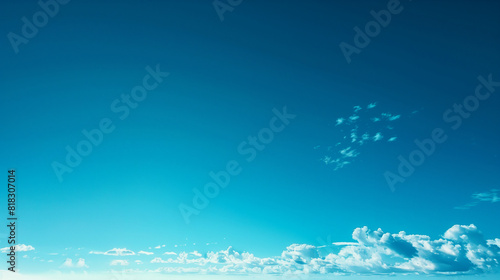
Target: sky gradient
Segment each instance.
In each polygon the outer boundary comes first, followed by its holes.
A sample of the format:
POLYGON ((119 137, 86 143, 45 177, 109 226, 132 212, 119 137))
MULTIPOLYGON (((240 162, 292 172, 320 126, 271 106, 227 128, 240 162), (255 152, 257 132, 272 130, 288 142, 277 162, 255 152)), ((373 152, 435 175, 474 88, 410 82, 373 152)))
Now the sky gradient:
MULTIPOLYGON (((0 279, 28 279, 80 277, 87 279, 152 279, 230 277, 237 279, 291 278, 328 279, 341 275, 349 278, 384 279, 390 275, 412 280, 430 276, 460 275, 461 279, 497 279, 500 256, 499 192, 500 56, 498 51, 500 31, 500 3, 492 1, 240 1, 25 1, 2 3, 0 19, 4 40, 0 47, 2 65, 0 98, 3 141, 0 152, 2 170, 17 169, 18 271, 14 274, 0 266, 0 279), (32 31, 24 21, 40 23, 32 31), (345 45, 353 52, 345 55, 345 45)), ((0 231, 2 255, 8 251, 6 227, 0 231)))

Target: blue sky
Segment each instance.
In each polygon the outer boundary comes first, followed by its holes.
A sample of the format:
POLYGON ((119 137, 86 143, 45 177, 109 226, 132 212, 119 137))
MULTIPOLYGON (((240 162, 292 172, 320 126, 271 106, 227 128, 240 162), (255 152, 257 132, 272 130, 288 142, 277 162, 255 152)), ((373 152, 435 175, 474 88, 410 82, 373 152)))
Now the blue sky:
MULTIPOLYGON (((300 275, 313 279, 330 278, 338 274, 355 279, 366 274, 376 279, 392 273, 406 279, 419 279, 425 275, 461 274, 465 277, 496 277, 500 251, 499 200, 499 90, 500 73, 498 4, 491 1, 361 1, 313 2, 247 1, 195 2, 169 1, 71 1, 50 6, 54 13, 30 37, 12 44, 14 36, 23 36, 23 17, 30 21, 44 9, 37 1, 4 2, 0 19, 4 40, 0 47, 2 68, 0 97, 3 141, 0 151, 2 170, 17 169, 18 276, 91 275, 96 279, 128 279, 118 271, 148 274, 149 279, 174 274, 210 278, 206 273, 237 278, 300 275), (356 27, 363 28, 374 19, 373 14, 397 6, 398 12, 392 13, 390 22, 347 59, 339 45, 343 43, 356 47, 356 27), (437 128, 441 140, 408 177, 398 173, 399 160, 421 153, 415 141, 431 140, 437 128), (228 163, 235 171, 226 187, 218 186, 215 195, 198 201, 203 207, 192 205, 197 193, 214 180, 209 173, 228 172, 228 163), (69 167, 67 160, 68 150, 87 149, 85 131, 98 133, 89 153, 69 167), (405 180, 387 183, 388 172, 405 180), (454 103, 470 109, 461 115, 454 103), (231 7, 219 17, 221 7, 231 7)), ((8 246, 5 228, 0 233, 4 250, 8 246)), ((3 277, 15 277, 9 271, 1 271, 3 277)))

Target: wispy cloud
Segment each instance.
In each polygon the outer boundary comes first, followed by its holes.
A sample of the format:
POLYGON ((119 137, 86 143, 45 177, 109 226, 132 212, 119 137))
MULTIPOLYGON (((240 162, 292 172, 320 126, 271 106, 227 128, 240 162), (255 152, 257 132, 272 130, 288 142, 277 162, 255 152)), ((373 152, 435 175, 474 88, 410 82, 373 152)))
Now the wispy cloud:
POLYGON ((91 254, 96 254, 116 256, 122 256, 135 255, 135 252, 132 251, 125 248, 115 248, 104 252, 92 251, 88 253, 91 254))
POLYGON ((154 253, 153 252, 139 251, 138 254, 141 255, 153 255, 154 253))
POLYGON ((488 202, 492 203, 499 202, 500 198, 498 194, 499 190, 497 189, 492 189, 488 192, 478 193, 474 193, 472 196, 473 201, 466 204, 462 206, 458 206, 454 209, 461 210, 467 210, 477 205, 482 202, 488 202))
POLYGON ((337 246, 357 246, 360 244, 356 242, 333 242, 332 245, 337 246))
POLYGON ((343 118, 338 118, 336 121, 336 126, 341 125, 343 122, 344 124, 345 119, 343 118))

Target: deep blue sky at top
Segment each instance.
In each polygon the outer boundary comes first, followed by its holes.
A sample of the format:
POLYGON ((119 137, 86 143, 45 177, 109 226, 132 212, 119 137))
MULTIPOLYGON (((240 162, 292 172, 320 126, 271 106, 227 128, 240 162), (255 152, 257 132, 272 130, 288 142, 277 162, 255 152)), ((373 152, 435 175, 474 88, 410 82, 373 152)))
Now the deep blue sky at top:
MULTIPOLYGON (((82 1, 72 0, 15 55, 5 35, 0 47, 1 73, 0 117, 2 126, 1 169, 17 168, 19 179, 20 211, 23 241, 42 248, 79 246, 104 250, 115 247, 138 247, 179 243, 187 239, 199 243, 215 242, 253 250, 256 254, 278 253, 291 243, 315 243, 317 237, 331 235, 333 240, 350 241, 353 228, 365 225, 393 232, 401 230, 437 236, 454 224, 475 224, 490 237, 498 237, 500 228, 490 217, 499 214, 499 209, 481 205, 469 211, 458 211, 452 208, 468 202, 473 193, 498 187, 498 154, 499 96, 494 94, 459 130, 452 132, 442 119, 443 112, 473 92, 479 75, 493 74, 494 80, 500 80, 499 27, 500 4, 492 1, 401 1, 404 9, 367 47, 348 64, 338 46, 342 41, 352 44, 355 26, 364 26, 371 18, 369 11, 384 9, 388 1, 245 1, 220 21, 210 1, 82 1), (406 117, 397 130, 398 142, 393 145, 381 144, 375 149, 367 148, 355 163, 335 172, 320 162, 314 146, 333 144, 336 135, 332 128, 338 117, 349 115, 355 105, 365 106, 376 101, 380 109, 405 116, 418 109, 413 118, 406 117), (243 172, 187 226, 178 212, 178 204, 191 202, 193 187, 201 187, 210 180, 208 172, 221 170, 229 159, 244 160, 236 151, 238 144, 267 125, 273 110, 285 106, 298 117, 251 163, 243 165, 243 172), (393 194, 383 178, 383 171, 396 169, 398 154, 406 155, 415 148, 412 140, 426 138, 435 127, 442 127, 449 132, 449 140, 393 194), (52 161, 64 161, 66 145, 73 146, 83 138, 80 130, 96 128, 102 117, 112 118, 117 128, 60 184, 51 167, 52 161), (146 65, 156 66, 172 74, 123 122, 110 109, 111 102, 141 82, 146 65)), ((14 1, 2 4, 0 18, 2 34, 20 33, 21 17, 30 16, 39 9, 35 1, 14 1)))

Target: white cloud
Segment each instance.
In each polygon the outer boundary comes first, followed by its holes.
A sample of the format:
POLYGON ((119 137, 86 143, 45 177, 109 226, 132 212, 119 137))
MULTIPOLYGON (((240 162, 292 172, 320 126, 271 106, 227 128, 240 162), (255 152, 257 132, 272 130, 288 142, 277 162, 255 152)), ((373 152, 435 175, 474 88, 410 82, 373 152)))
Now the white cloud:
POLYGON ((61 267, 72 268, 88 268, 88 266, 86 264, 84 259, 80 257, 76 263, 73 263, 73 260, 69 258, 67 258, 61 266, 61 267))
POLYGON ((480 201, 487 202, 496 202, 500 201, 500 197, 498 195, 498 191, 497 189, 493 189, 489 192, 481 193, 477 193, 473 195, 473 198, 480 201))
POLYGON ((377 132, 373 137, 373 141, 378 141, 382 139, 383 137, 383 135, 379 132, 377 132))
POLYGON ((126 260, 115 260, 111 261, 110 265, 113 266, 128 266, 129 264, 130 263, 126 260))
POLYGON ((72 259, 69 258, 68 257, 62 265, 62 267, 73 267, 73 263, 72 259))
POLYGON ((500 248, 500 239, 498 238, 493 239, 495 240, 487 240, 487 245, 489 246, 494 245, 500 248))
POLYGON ((349 121, 353 122, 359 119, 360 117, 357 115, 353 115, 349 117, 349 121))
POLYGON ((135 255, 135 252, 132 251, 125 248, 115 248, 105 252, 101 252, 93 251, 89 252, 89 254, 98 254, 116 256, 124 256, 135 255))
POLYGON ((359 153, 354 149, 351 148, 353 147, 348 147, 344 149, 340 151, 341 152, 339 153, 345 157, 355 157, 359 155, 359 153))
MULTIPOLYGON (((36 249, 32 246, 31 245, 19 244, 20 245, 15 245, 15 251, 17 252, 21 252, 32 251, 36 249)), ((0 249, 1 254, 2 253, 6 253, 10 252, 10 245, 9 247, 5 247, 0 249)))
POLYGON ((359 243, 353 242, 333 242, 332 245, 339 246, 355 246, 359 245, 359 243))
POLYGON ((344 118, 338 118, 336 121, 336 126, 337 126, 343 123, 345 120, 344 118))
POLYGON ((192 251, 194 252, 190 252, 189 254, 199 257, 203 256, 197 251, 192 251))
POLYGON ((85 260, 83 258, 79 258, 75 266, 76 267, 89 267, 85 264, 85 260))
POLYGON ((377 103, 376 105, 376 102, 372 103, 371 103, 367 105, 367 109, 371 109, 376 107, 377 103))
POLYGON ((402 116, 400 115, 393 115, 389 113, 382 113, 381 116, 383 119, 387 119, 389 121, 394 121, 400 118, 402 116))
POLYGON ((141 255, 153 255, 154 253, 153 252, 139 251, 138 254, 141 255))

